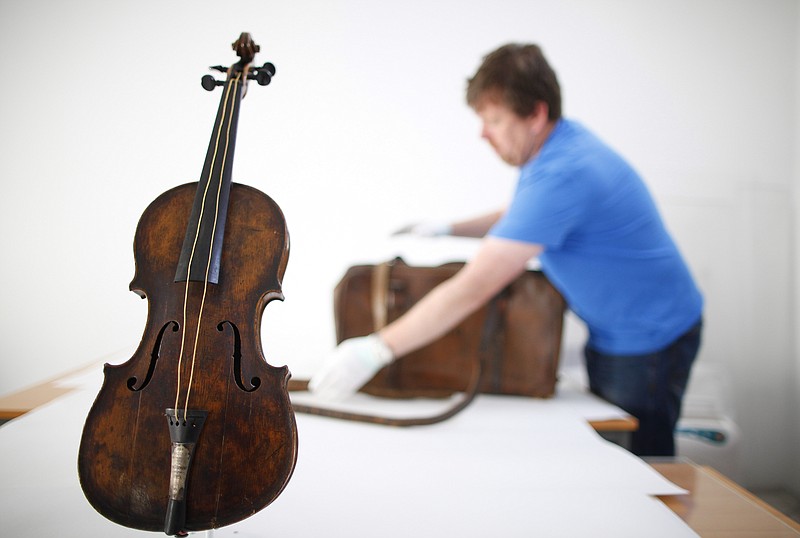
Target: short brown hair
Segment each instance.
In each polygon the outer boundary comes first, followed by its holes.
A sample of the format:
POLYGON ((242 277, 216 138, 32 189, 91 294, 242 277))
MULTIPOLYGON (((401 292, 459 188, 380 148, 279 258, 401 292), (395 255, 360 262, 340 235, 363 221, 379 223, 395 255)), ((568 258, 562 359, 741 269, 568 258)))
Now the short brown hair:
POLYGON ((474 108, 484 99, 497 99, 521 117, 527 117, 533 113, 537 102, 544 102, 548 107, 548 116, 551 121, 561 118, 561 95, 560 88, 556 75, 544 57, 539 46, 532 44, 512 44, 503 46, 485 56, 481 65, 475 74, 468 82, 466 95, 467 103, 474 108))

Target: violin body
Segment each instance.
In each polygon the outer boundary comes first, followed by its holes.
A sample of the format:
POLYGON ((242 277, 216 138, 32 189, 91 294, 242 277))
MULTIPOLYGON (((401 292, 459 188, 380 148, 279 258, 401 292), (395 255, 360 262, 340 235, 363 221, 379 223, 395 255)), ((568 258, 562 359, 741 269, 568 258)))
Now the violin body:
MULTIPOLYGON (((142 214, 133 240, 136 271, 129 288, 148 300, 148 316, 141 342, 132 358, 121 365, 104 365, 104 383, 86 419, 78 457, 79 478, 85 494, 92 506, 108 519, 131 528, 177 534, 215 528, 240 521, 268 505, 281 493, 292 475, 298 453, 294 414, 287 394, 288 368, 268 365, 261 348, 261 317, 268 302, 283 298, 281 283, 288 262, 289 236, 281 210, 271 198, 254 188, 231 182, 227 185, 226 215, 221 224, 216 219, 211 236, 224 234, 224 247, 216 253, 221 270, 210 281, 208 256, 198 244, 191 216, 198 211, 202 182, 179 185, 160 195, 142 214), (181 279, 181 261, 187 242, 192 245, 190 268, 201 267, 207 276, 200 279, 190 278, 186 269, 181 279)), ((213 206, 213 183, 205 204, 213 206)))

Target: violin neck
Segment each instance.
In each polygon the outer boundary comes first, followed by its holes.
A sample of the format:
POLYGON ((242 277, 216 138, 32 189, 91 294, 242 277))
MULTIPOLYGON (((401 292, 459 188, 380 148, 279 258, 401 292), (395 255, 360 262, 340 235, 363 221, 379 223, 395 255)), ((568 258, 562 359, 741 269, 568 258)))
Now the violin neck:
POLYGON ((236 72, 228 77, 222 95, 200 180, 199 180, 175 277, 175 282, 186 281, 187 277, 192 281, 219 283, 220 265, 229 195, 232 181, 232 170, 240 103, 244 90, 244 73, 236 72))

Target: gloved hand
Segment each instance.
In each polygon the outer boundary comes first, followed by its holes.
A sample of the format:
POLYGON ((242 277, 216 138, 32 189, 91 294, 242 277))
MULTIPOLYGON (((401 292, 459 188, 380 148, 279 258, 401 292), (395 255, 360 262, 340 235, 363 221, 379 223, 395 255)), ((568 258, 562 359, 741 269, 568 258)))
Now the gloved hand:
POLYGON ((376 333, 368 336, 349 339, 342 342, 325 360, 321 368, 309 381, 308 388, 315 395, 331 400, 341 400, 354 393, 374 376, 382 367, 391 362, 394 358, 392 351, 380 338, 376 333))
POLYGON ((437 222, 431 221, 429 222, 424 222, 408 225, 394 232, 393 235, 407 234, 416 235, 422 237, 433 237, 445 235, 449 235, 452 230, 451 224, 444 222, 437 222))

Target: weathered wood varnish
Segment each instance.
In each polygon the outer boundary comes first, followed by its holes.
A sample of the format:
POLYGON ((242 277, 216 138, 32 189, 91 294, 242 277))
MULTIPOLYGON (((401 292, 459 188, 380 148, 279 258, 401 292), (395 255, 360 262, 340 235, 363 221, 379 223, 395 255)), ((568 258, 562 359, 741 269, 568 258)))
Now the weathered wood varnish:
MULTIPOLYGON (((78 462, 80 481, 88 501, 106 518, 128 527, 178 535, 227 525, 241 520, 270 504, 285 487, 295 467, 297 448, 295 421, 286 388, 290 375, 287 368, 270 366, 264 358, 261 343, 261 318, 266 305, 273 299, 283 299, 281 284, 288 260, 289 236, 281 210, 271 198, 256 189, 230 181, 239 105, 248 78, 266 85, 275 71, 271 63, 254 69, 248 66, 258 48, 246 33, 233 46, 242 59, 228 70, 223 95, 200 182, 173 187, 153 201, 142 215, 134 238, 135 274, 129 288, 148 300, 148 317, 140 345, 130 360, 120 365, 105 365, 105 381, 85 422, 78 462)), ((204 77, 203 86, 210 90, 219 83, 204 77)))

